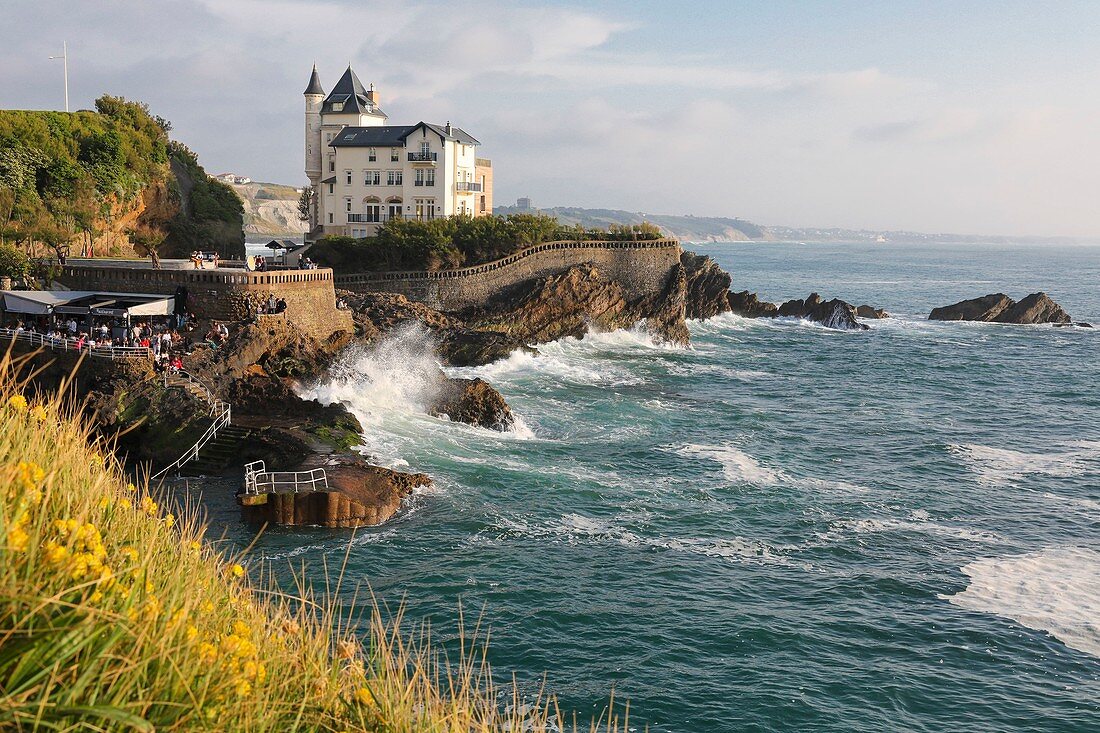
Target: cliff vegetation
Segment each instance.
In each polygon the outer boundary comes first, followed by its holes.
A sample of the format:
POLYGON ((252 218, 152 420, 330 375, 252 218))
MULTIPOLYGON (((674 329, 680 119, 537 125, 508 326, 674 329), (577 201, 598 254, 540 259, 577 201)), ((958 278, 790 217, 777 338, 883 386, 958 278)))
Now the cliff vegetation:
MULTIPOLYGON (((364 614, 313 596, 304 583, 290 595, 275 588, 264 568, 223 551, 191 509, 173 509, 147 486, 135 486, 90 427, 56 397, 28 397, 17 377, 20 368, 4 357, 0 367, 0 730, 406 731, 540 731, 573 729, 562 721, 550 699, 520 702, 494 687, 481 645, 466 635, 457 640, 460 652, 445 664, 429 645, 426 633, 403 634, 400 612, 386 621, 377 609, 364 614)), ((625 730, 625 721, 606 720, 600 730, 625 730)))
POLYGON ((227 254, 235 247, 243 251, 240 203, 228 187, 208 179, 192 152, 169 138, 170 122, 150 112, 146 105, 105 94, 96 101, 96 111, 71 112, 0 110, 0 243, 12 243, 33 257, 68 254, 106 255, 145 254, 152 248, 169 257, 192 248, 215 248, 227 254))

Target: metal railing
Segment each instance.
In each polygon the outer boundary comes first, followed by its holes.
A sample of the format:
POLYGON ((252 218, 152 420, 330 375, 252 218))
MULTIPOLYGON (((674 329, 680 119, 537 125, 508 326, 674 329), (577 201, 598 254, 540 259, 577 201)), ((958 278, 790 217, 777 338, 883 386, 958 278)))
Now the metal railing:
POLYGON ((437 153, 433 152, 408 152, 408 161, 413 162, 433 162, 437 160, 437 153))
POLYGON ((230 425, 232 418, 230 403, 216 399, 212 390, 206 385, 183 370, 179 370, 173 374, 166 372, 164 380, 165 387, 174 386, 194 385, 200 388, 210 407, 209 415, 212 419, 211 424, 197 441, 174 462, 153 475, 151 479, 156 480, 181 467, 198 456, 203 447, 216 438, 218 431, 230 425), (177 380, 175 384, 169 384, 173 378, 177 380))
POLYGON ((459 192, 478 193, 483 191, 481 182, 463 181, 456 182, 456 190, 459 192))
POLYGON ((79 339, 64 337, 51 337, 40 333, 29 331, 4 328, 0 330, 0 337, 56 350, 81 351, 93 357, 117 359, 152 358, 151 348, 143 347, 97 346, 93 348, 86 342, 82 343, 79 339))
POLYGON ((268 472, 264 460, 259 460, 245 465, 244 494, 251 495, 289 493, 306 493, 327 490, 329 486, 325 469, 317 468, 308 471, 292 472, 268 472))

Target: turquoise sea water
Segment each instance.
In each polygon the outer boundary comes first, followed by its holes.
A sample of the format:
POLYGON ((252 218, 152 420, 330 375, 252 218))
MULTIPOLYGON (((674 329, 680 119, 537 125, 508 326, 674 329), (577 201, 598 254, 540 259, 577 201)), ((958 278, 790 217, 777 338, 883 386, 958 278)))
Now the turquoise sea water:
MULTIPOLYGON (((611 691, 630 700, 632 725, 656 731, 1098 731, 1100 722, 1100 330, 925 322, 930 308, 999 290, 1018 298, 1044 288, 1076 318, 1100 324, 1100 248, 717 244, 693 248, 716 258, 734 276, 734 286, 777 301, 811 292, 882 306, 897 316, 863 333, 838 332, 795 321, 750 321, 728 315, 693 325, 690 349, 661 348, 634 331, 547 344, 539 357, 519 355, 490 366, 451 373, 488 378, 505 396, 525 425, 506 436, 427 417, 422 406, 432 364, 425 335, 410 330, 377 349, 348 354, 344 372, 306 391, 310 396, 347 402, 365 424, 368 452, 385 464, 428 472, 436 480, 396 522, 356 534, 347 572, 391 604, 404 600, 413 619, 429 618, 440 640, 454 634, 458 603, 492 627, 491 662, 531 692, 542 682, 584 716, 601 708, 611 691)), ((274 562, 340 563, 351 532, 277 529, 261 538, 257 551, 274 562)))

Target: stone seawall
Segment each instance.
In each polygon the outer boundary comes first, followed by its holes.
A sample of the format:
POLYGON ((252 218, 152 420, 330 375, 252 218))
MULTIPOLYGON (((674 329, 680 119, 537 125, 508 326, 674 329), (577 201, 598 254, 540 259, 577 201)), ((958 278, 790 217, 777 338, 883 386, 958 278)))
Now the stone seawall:
POLYGON ((496 261, 471 267, 436 271, 372 273, 335 275, 336 287, 357 292, 379 291, 397 293, 440 310, 455 311, 483 304, 503 289, 524 281, 559 273, 575 265, 593 262, 604 276, 618 283, 629 300, 661 292, 672 269, 679 264, 681 251, 678 240, 666 239, 634 242, 586 241, 551 242, 533 246, 496 261))
POLYGON ((228 268, 205 270, 154 270, 150 268, 124 267, 96 264, 66 264, 62 269, 57 281, 73 290, 90 290, 114 292, 174 295, 180 286, 187 288, 189 308, 199 317, 223 320, 246 320, 255 315, 258 305, 266 301, 272 294, 287 301, 286 319, 305 331, 319 338, 324 338, 338 330, 354 330, 350 313, 336 309, 332 270, 328 269, 254 272, 228 268))

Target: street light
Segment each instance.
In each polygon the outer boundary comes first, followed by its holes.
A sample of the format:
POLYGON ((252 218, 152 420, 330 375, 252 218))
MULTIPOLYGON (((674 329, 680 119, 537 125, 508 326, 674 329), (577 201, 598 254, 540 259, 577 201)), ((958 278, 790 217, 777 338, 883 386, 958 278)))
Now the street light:
POLYGON ((63 60, 64 74, 64 89, 65 111, 67 114, 69 111, 68 74, 67 67, 67 42, 63 41, 63 53, 59 56, 50 56, 49 59, 54 60, 58 59, 63 60))

